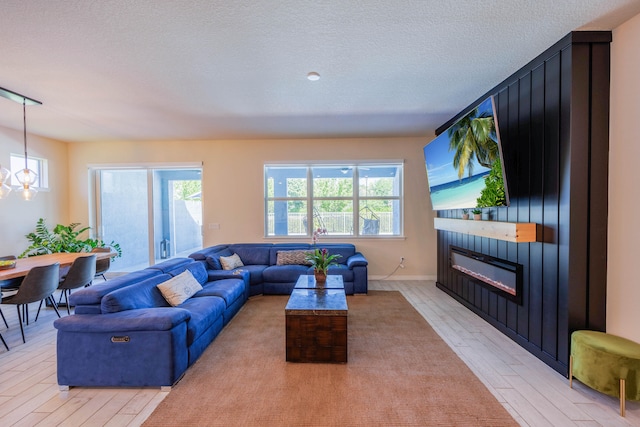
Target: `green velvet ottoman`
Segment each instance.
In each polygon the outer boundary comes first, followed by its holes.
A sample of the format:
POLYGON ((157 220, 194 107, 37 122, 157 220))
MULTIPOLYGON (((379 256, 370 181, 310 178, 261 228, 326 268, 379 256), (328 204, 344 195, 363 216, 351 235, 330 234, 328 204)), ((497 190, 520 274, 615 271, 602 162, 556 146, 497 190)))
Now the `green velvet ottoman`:
POLYGON ((569 371, 569 385, 572 386, 572 378, 576 378, 586 385, 605 394, 620 398, 620 415, 624 417, 625 407, 625 398, 631 400, 640 400, 640 344, 630 340, 602 332, 581 330, 571 333, 571 351, 569 371))

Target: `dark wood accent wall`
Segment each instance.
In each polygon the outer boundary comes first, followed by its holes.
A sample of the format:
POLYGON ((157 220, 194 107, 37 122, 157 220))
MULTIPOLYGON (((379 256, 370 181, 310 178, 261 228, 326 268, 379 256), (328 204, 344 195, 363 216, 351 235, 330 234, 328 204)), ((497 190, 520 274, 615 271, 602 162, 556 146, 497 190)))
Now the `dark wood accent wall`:
MULTIPOLYGON (((611 32, 572 32, 531 62, 487 93, 439 129, 438 134, 489 95, 495 95, 511 205, 493 209, 493 220, 514 222, 533 222, 540 225, 541 241, 530 243, 514 243, 438 230, 438 287, 451 295, 563 375, 568 375, 570 333, 577 329, 605 330, 606 299, 609 100, 609 76, 611 32), (449 268, 448 254, 451 244, 523 265, 523 297, 521 305, 508 300, 449 268)), ((458 210, 438 211, 438 217, 460 218, 462 212, 458 210)))

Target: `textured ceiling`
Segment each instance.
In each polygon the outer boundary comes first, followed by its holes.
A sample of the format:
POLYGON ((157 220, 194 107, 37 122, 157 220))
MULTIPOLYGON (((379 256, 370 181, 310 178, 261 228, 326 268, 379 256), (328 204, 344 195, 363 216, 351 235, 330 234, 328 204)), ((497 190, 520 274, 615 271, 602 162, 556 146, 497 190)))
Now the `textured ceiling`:
MULTIPOLYGON (((0 86, 41 101, 44 105, 27 107, 28 132, 66 141, 137 140, 426 135, 572 30, 611 29, 640 12, 640 0, 369 0, 365 1, 313 0, 258 1, 254 0, 122 0, 100 1, 72 0, 2 0, 0 19, 0 86), (313 83, 305 78, 309 71, 319 72, 321 79, 313 83)), ((22 107, 0 97, 0 126, 22 130, 22 107)))

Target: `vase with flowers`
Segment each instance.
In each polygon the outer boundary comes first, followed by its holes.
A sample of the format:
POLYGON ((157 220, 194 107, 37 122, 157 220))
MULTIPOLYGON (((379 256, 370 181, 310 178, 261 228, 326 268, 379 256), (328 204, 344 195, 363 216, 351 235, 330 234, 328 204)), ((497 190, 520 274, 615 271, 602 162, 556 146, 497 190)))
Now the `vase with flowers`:
POLYGON ((321 249, 316 249, 311 253, 306 256, 306 260, 310 262, 314 269, 314 275, 317 283, 324 283, 326 279, 328 268, 333 265, 337 265, 338 264, 334 261, 342 256, 338 254, 329 255, 327 248, 323 248, 321 249))

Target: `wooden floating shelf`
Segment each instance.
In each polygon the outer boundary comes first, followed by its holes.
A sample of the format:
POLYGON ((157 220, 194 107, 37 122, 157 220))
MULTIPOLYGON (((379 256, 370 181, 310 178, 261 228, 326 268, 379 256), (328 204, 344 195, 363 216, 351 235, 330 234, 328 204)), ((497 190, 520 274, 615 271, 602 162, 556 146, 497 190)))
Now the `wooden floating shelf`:
POLYGON ((443 230, 507 241, 518 243, 533 242, 537 241, 537 223, 519 223, 475 220, 467 220, 448 218, 434 218, 434 227, 438 230, 443 230))

